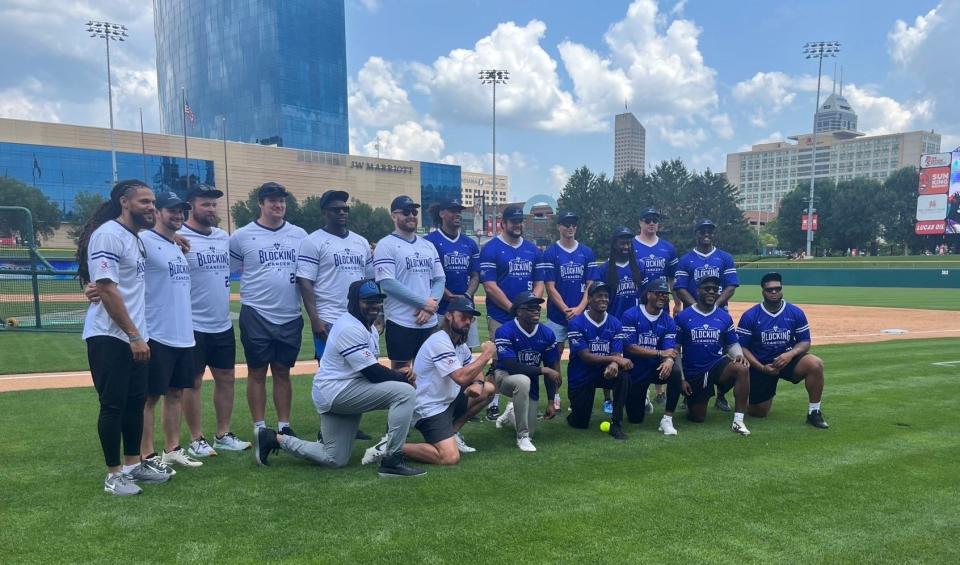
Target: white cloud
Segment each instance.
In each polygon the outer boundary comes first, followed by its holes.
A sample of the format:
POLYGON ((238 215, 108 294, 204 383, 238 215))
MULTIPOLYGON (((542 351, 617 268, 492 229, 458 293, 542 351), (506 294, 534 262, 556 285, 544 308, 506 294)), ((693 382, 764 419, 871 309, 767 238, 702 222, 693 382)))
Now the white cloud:
POLYGON ((379 153, 381 157, 400 160, 439 161, 446 145, 439 131, 426 128, 414 121, 408 121, 396 125, 390 130, 378 130, 374 137, 363 144, 362 149, 363 153, 370 156, 376 156, 378 152, 376 144, 380 144, 379 153))
POLYGON ((379 0, 359 0, 360 4, 370 13, 377 13, 379 10, 380 4, 379 0))
POLYGON ((388 127, 414 119, 417 113, 410 101, 406 90, 401 87, 390 63, 379 57, 370 57, 357 74, 356 80, 352 78, 348 81, 350 122, 361 126, 380 127, 388 127))
POLYGON ((564 167, 560 165, 553 165, 549 170, 551 182, 553 186, 554 191, 558 193, 563 190, 566 185, 570 175, 564 167))
MULTIPOLYGON (((817 77, 808 75, 793 76, 777 71, 771 72, 759 72, 747 80, 738 82, 732 89, 733 98, 741 103, 750 105, 749 119, 752 125, 759 127, 766 127, 770 119, 795 103, 797 91, 816 91, 817 77)), ((825 82, 821 87, 821 92, 826 92, 827 87, 832 87, 832 82, 825 82)))
POLYGON ((912 26, 906 22, 898 19, 895 23, 893 28, 888 34, 888 50, 893 61, 899 65, 904 66, 910 63, 919 48, 926 40, 929 35, 943 20, 938 14, 938 6, 927 13, 916 17, 912 26))
POLYGON ((734 135, 734 129, 731 120, 727 114, 720 114, 710 118, 710 122, 715 134, 722 139, 731 139, 734 135))
POLYGON ((745 144, 740 146, 737 151, 740 152, 750 151, 752 146, 762 144, 777 142, 784 142, 786 139, 784 135, 778 130, 773 132, 762 138, 756 140, 749 144, 745 144))
MULTIPOLYGON (((444 156, 440 162, 459 165, 465 170, 470 171, 492 173, 492 162, 491 153, 479 154, 461 151, 444 156)), ((508 175, 535 166, 533 160, 523 153, 514 151, 510 153, 497 153, 497 175, 508 175)))
POLYGON ((889 97, 877 94, 872 87, 859 87, 854 84, 844 85, 844 95, 858 115, 858 121, 859 129, 870 135, 875 135, 901 132, 923 127, 933 116, 934 102, 929 99, 923 99, 901 102, 889 97))

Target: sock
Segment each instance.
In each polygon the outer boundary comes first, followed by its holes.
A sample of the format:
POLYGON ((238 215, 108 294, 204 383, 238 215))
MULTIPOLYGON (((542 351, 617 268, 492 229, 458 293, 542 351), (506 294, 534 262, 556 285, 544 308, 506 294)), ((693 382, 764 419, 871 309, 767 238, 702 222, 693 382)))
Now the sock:
POLYGON ((254 422, 254 428, 258 430, 259 429, 266 428, 265 420, 261 420, 259 421, 254 422))
POLYGON ((736 424, 737 422, 742 423, 744 418, 744 413, 735 412, 733 416, 733 420, 736 424))
POLYGON ((122 468, 122 473, 129 473, 139 464, 134 464, 130 465, 123 465, 122 468))
POLYGON ((116 477, 121 475, 123 473, 119 472, 107 473, 107 474, 107 479, 115 478, 116 477))
POLYGON ((821 402, 815 402, 817 403, 810 402, 809 405, 808 410, 808 414, 809 414, 815 411, 819 411, 821 406, 821 402))
POLYGON ((492 400, 489 404, 488 408, 498 408, 499 402, 499 394, 495 395, 492 400))
POLYGON ((288 428, 290 427, 289 422, 278 421, 278 430, 283 430, 284 428, 288 428))

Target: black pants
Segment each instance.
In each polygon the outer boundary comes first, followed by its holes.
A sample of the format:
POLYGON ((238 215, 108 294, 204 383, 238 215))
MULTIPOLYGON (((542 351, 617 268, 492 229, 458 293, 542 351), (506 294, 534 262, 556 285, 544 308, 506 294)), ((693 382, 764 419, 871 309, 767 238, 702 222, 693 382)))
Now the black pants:
POLYGON ((602 373, 598 373, 591 384, 568 390, 568 394, 571 411, 567 417, 568 424, 572 427, 582 429, 588 429, 595 400, 596 388, 612 389, 613 393, 613 413, 611 419, 612 425, 621 425, 625 402, 628 390, 629 381, 627 375, 621 375, 614 379, 605 379, 602 373))
MULTIPOLYGON (((630 382, 625 405, 628 421, 632 423, 643 423, 646 413, 645 407, 649 385, 664 383, 657 378, 655 370, 645 379, 636 383, 630 382)), ((675 412, 682 390, 681 381, 682 375, 678 364, 674 366, 666 382, 667 386, 665 412, 675 412)))
POLYGON ((108 336, 94 336, 87 339, 88 361, 100 404, 98 431, 106 466, 113 467, 121 465, 121 438, 123 446, 123 454, 127 456, 139 456, 143 425, 143 412, 147 386, 148 363, 134 363, 129 344, 117 338, 108 336))

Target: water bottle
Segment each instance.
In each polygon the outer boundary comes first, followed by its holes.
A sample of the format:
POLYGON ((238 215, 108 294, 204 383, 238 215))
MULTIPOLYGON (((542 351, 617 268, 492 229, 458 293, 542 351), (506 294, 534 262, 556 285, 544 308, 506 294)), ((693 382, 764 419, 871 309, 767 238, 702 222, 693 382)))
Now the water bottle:
POLYGON ((558 412, 560 411, 561 407, 561 400, 560 395, 559 393, 555 393, 553 400, 554 409, 558 412))

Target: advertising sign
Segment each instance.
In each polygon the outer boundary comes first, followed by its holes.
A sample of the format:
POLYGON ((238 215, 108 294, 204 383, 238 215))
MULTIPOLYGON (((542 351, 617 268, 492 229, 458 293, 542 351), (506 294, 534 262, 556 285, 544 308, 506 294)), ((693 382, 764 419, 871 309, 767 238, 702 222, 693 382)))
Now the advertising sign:
POLYGON ((937 167, 920 170, 919 188, 918 193, 921 195, 946 194, 950 186, 950 167, 937 167))
MULTIPOLYGON (((807 222, 808 214, 802 214, 801 229, 803 231, 807 231, 808 227, 807 222)), ((818 229, 818 214, 814 213, 813 216, 813 220, 812 231, 816 232, 818 229)))
POLYGON ((952 157, 950 153, 939 153, 937 154, 932 154, 922 155, 920 159, 920 167, 921 169, 937 167, 949 167, 951 163, 952 157))
POLYGON ((941 235, 945 233, 945 220, 935 220, 933 221, 918 221, 915 225, 915 235, 941 235))
POLYGON ((916 220, 920 221, 930 221, 937 220, 941 221, 946 218, 947 208, 947 195, 922 195, 918 197, 917 212, 916 220))

